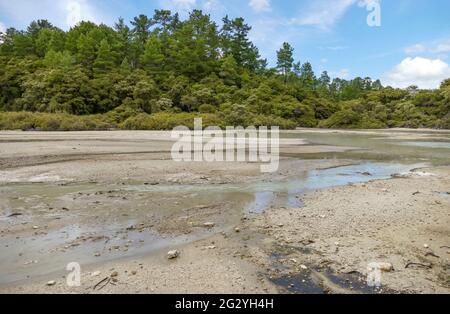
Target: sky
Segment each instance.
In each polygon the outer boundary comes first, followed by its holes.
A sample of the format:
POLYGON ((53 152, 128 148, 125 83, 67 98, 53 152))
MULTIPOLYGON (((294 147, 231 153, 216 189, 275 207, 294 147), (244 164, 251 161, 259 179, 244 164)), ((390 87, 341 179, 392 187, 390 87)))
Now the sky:
POLYGON ((129 20, 140 14, 152 15, 155 9, 168 9, 179 12, 185 18, 191 9, 200 9, 209 14, 220 25, 223 16, 242 17, 253 27, 250 37, 260 50, 262 56, 268 59, 270 66, 276 65, 276 52, 286 40, 295 48, 294 56, 297 62, 311 62, 317 75, 326 69, 331 76, 349 79, 359 76, 382 80, 383 84, 402 88, 412 85, 417 85, 421 88, 437 88, 442 80, 450 77, 450 0, 444 0, 127 0, 0 0, 0 32, 11 26, 22 30, 33 20, 46 18, 57 26, 67 30, 82 20, 86 20, 113 25, 119 16, 129 20))

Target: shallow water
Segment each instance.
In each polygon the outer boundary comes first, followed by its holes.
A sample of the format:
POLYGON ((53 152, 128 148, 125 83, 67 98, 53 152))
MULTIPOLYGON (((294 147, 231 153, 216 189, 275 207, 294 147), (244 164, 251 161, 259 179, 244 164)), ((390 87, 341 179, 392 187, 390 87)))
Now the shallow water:
POLYGON ((282 136, 288 138, 302 138, 307 140, 313 145, 325 145, 355 147, 356 150, 338 153, 312 154, 308 157, 313 159, 322 158, 346 158, 370 161, 384 161, 402 163, 428 163, 434 165, 450 165, 450 132, 434 133, 436 132, 416 132, 410 133, 403 131, 377 131, 361 133, 353 132, 346 133, 334 132, 327 132, 323 133, 304 131, 294 131, 290 132, 284 132, 282 136))
POLYGON ((303 175, 287 177, 279 180, 246 184, 218 185, 121 185, 105 186, 92 184, 61 186, 45 184, 9 185, 0 189, 3 198, 7 200, 3 205, 2 222, 12 227, 25 223, 29 225, 38 223, 38 216, 42 225, 52 224, 52 221, 60 220, 63 226, 40 234, 41 228, 33 235, 17 238, 13 236, 2 237, 2 245, 0 249, 0 283, 6 283, 47 273, 56 269, 63 270, 61 266, 75 261, 83 265, 148 254, 169 246, 193 241, 230 228, 237 223, 242 213, 257 214, 271 207, 301 207, 301 195, 307 191, 359 182, 388 178, 394 174, 407 172, 418 165, 410 165, 379 163, 362 163, 362 164, 319 170, 305 171, 303 175), (153 228, 153 224, 182 215, 187 215, 198 206, 213 207, 219 205, 228 213, 218 227, 213 230, 197 229, 194 233, 173 235, 164 235, 153 228), (140 229, 134 227, 152 221, 151 226, 140 229), (21 213, 21 216, 9 217, 12 213, 21 213))

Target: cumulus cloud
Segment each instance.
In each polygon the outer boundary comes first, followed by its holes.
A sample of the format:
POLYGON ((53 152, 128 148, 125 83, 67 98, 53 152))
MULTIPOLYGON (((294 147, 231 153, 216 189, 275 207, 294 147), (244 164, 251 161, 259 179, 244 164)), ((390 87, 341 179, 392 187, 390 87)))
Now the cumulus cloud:
POLYGON ((258 13, 262 12, 266 12, 271 11, 271 7, 270 0, 250 0, 249 5, 254 11, 258 13))
POLYGON ((393 87, 404 88, 412 85, 416 85, 420 88, 427 89, 434 89, 439 87, 442 81, 450 77, 450 66, 440 59, 430 59, 418 57, 414 58, 408 57, 386 74, 384 79, 384 83, 393 87))
POLYGON ((2 33, 6 32, 6 27, 1 21, 0 24, 0 32, 4 32, 2 33))

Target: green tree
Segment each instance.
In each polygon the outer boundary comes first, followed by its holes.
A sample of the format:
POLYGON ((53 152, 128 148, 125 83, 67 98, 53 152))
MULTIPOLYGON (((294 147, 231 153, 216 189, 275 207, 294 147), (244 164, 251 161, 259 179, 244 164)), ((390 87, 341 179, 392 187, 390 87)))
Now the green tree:
POLYGON ((287 83, 288 76, 291 72, 293 67, 294 60, 293 55, 294 49, 289 43, 285 42, 280 50, 277 51, 277 67, 284 77, 285 84, 286 83, 287 83))
POLYGON ((99 75, 108 73, 110 71, 114 68, 115 64, 114 63, 114 57, 111 50, 111 47, 106 39, 105 39, 100 42, 99 50, 98 48, 97 56, 93 64, 93 70, 95 75, 99 75))
POLYGON ((310 89, 314 89, 316 84, 316 77, 311 65, 308 61, 301 66, 300 75, 300 79, 303 86, 310 89))

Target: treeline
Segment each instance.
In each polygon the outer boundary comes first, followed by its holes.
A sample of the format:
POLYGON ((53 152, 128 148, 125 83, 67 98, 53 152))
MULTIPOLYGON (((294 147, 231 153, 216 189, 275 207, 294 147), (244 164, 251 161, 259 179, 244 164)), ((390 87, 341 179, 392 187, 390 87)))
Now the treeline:
POLYGON ((331 79, 326 71, 317 76, 309 62, 300 63, 293 58, 294 48, 286 42, 277 52, 277 68, 269 68, 266 60, 262 59, 257 48, 249 39, 250 26, 241 18, 232 19, 225 17, 220 27, 200 10, 194 10, 185 21, 167 10, 157 10, 152 17, 141 15, 133 19, 128 26, 122 18, 112 27, 83 21, 66 32, 43 20, 33 21, 26 30, 8 29, 0 38, 0 129, 15 129, 74 130, 118 128, 131 129, 168 129, 180 124, 192 125, 193 116, 204 115, 207 124, 220 125, 278 125, 284 128, 308 127, 357 128, 415 127, 450 128, 450 81, 444 82, 439 90, 419 90, 414 87, 404 90, 383 87, 379 80, 368 78, 356 78, 352 80, 331 79))

